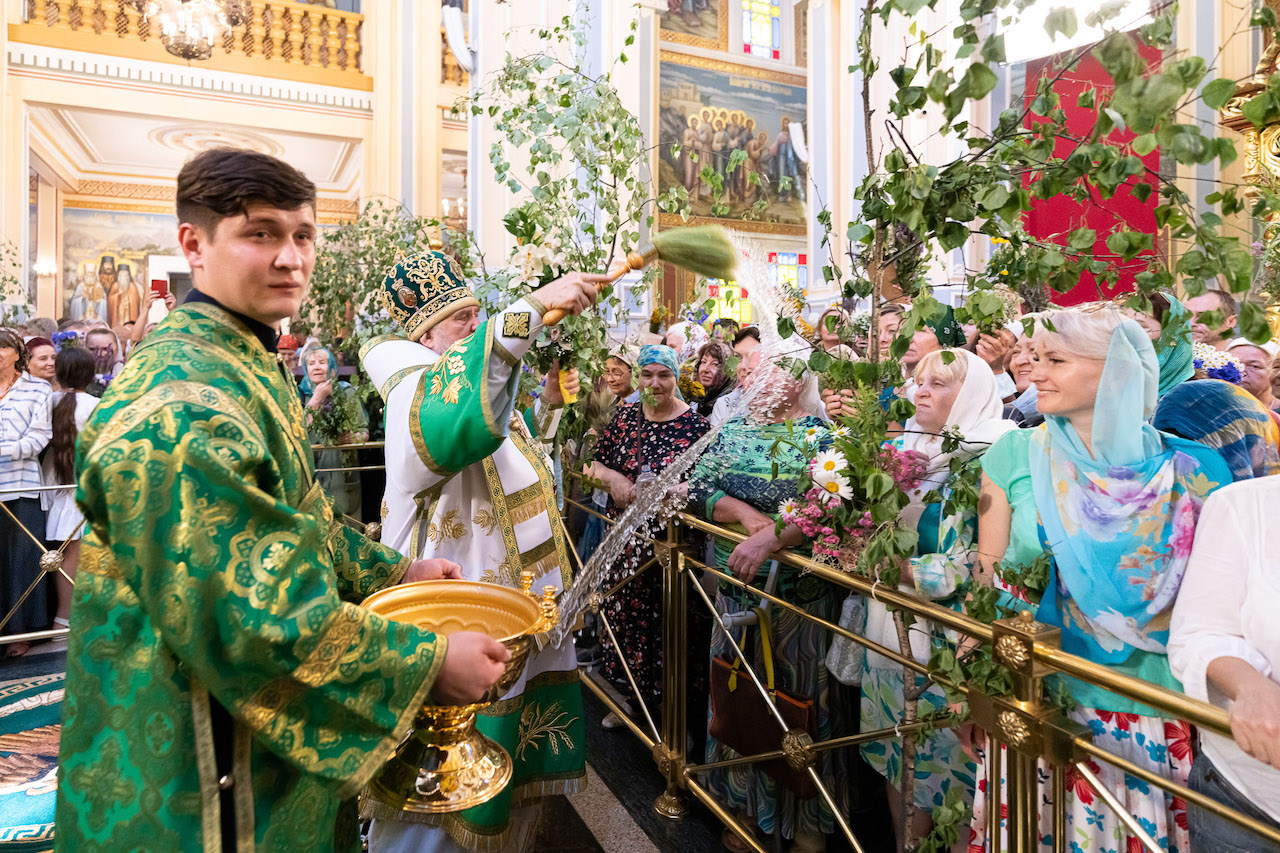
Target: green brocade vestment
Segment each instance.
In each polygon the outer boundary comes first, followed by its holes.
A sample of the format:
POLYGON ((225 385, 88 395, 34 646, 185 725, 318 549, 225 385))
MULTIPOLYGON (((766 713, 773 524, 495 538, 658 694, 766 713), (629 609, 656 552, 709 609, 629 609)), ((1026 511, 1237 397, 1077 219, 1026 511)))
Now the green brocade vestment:
POLYGON ((405 624, 389 623, 357 605, 367 594, 402 579, 408 560, 339 523, 316 481, 298 394, 262 343, 237 318, 210 304, 187 304, 174 311, 131 356, 78 440, 79 504, 88 521, 71 610, 55 840, 58 851, 221 851, 221 807, 233 802, 238 852, 359 850, 354 798, 410 727, 444 659, 445 640, 405 624), (231 741, 230 795, 220 795, 211 712, 216 702, 230 714, 232 725, 216 734, 231 741))
MULTIPOLYGON (((387 488, 384 497, 383 542, 414 557, 436 557, 458 562, 464 578, 520 588, 522 571, 532 572, 535 591, 548 586, 561 591, 571 580, 570 544, 558 512, 552 465, 513 408, 522 360, 540 331, 543 308, 525 298, 479 324, 475 332, 439 354, 422 345, 397 337, 375 338, 362 347, 362 365, 386 401, 387 488)), ((438 849, 439 839, 425 830, 442 830, 463 847, 483 853, 517 848, 528 826, 511 813, 544 797, 580 791, 585 781, 585 722, 575 649, 571 640, 533 651, 520 679, 502 699, 479 712, 477 728, 508 751, 514 763, 512 782, 497 796, 480 806, 445 815, 389 814, 366 802, 366 816, 415 823, 415 830, 397 830, 403 838, 393 849, 438 849)))

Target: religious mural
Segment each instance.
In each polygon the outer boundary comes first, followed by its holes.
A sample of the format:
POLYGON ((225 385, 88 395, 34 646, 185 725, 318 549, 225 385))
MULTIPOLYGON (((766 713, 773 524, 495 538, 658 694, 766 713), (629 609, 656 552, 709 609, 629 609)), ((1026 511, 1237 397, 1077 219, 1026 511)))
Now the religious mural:
POLYGON ((728 26, 728 0, 667 0, 667 10, 659 13, 660 33, 663 40, 722 50, 727 48, 728 26))
POLYGON ((113 328, 136 319, 144 303, 149 286, 147 259, 149 255, 178 255, 176 218, 170 214, 147 213, 69 208, 63 210, 64 245, 63 262, 63 316, 82 321, 103 321, 113 328))
MULTIPOLYGON (((778 234, 804 235, 806 224, 806 172, 792 127, 807 121, 807 93, 803 77, 663 51, 661 56, 659 113, 658 180, 660 193, 682 184, 688 193, 692 216, 701 219, 731 220, 732 227, 778 234), (712 217, 713 188, 699 176, 706 165, 723 178, 723 194, 719 201, 729 209, 723 215, 712 217), (745 151, 745 161, 733 164, 734 151, 745 151), (754 209, 761 199, 765 203, 761 214, 754 209)), ((678 215, 662 214, 660 225, 680 225, 678 215)))

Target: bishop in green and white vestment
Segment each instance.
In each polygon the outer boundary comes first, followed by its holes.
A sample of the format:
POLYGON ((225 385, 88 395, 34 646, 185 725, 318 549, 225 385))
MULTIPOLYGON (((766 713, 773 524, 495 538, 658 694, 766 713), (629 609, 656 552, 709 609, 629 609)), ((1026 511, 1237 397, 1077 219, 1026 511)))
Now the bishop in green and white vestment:
MULTIPOLYGON (((514 408, 521 361, 541 327, 543 307, 526 298, 481 323, 473 334, 438 354, 417 341, 437 322, 460 309, 477 304, 450 258, 430 251, 399 263, 385 281, 384 301, 407 335, 374 339, 361 348, 362 365, 386 402, 387 487, 383 506, 382 543, 416 558, 445 558, 461 564, 463 578, 519 587, 522 571, 533 572, 535 592, 548 585, 562 590, 570 581, 569 543, 559 517, 551 464, 514 408)), ((375 821, 371 842, 372 853, 469 849, 486 851, 526 849, 537 821, 511 814, 547 795, 577 791, 585 779, 584 721, 575 650, 570 640, 533 654, 519 683, 479 718, 479 729, 507 749, 515 764, 513 781, 495 800, 453 815, 405 815, 416 823, 375 821)))

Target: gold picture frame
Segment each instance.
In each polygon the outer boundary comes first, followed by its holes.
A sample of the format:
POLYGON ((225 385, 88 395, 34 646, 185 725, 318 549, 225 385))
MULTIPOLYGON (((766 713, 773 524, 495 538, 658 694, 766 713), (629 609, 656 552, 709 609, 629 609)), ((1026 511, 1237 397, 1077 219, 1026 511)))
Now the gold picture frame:
MULTIPOLYGON (((658 12, 659 36, 661 41, 723 51, 728 51, 728 28, 729 0, 710 0, 717 10, 717 20, 713 37, 696 32, 690 32, 681 20, 679 28, 668 29, 664 24, 668 22, 672 12, 658 12)), ((684 0, 686 4, 695 0, 684 0)))
MULTIPOLYGON (((733 91, 735 80, 777 85, 779 94, 789 98, 772 110, 768 119, 761 121, 761 129, 768 128, 768 139, 774 140, 782 128, 778 114, 808 124, 807 78, 801 75, 692 55, 670 50, 660 50, 658 69, 659 97, 655 100, 653 122, 657 139, 652 153, 651 167, 659 193, 671 186, 675 168, 670 152, 682 140, 669 138, 672 134, 666 126, 673 126, 686 114, 673 112, 671 87, 686 89, 693 85, 700 96, 702 90, 724 93, 733 91), (707 72, 725 77, 722 85, 713 85, 707 72), (663 73, 665 69, 677 69, 667 74, 668 86, 663 73), (798 101, 795 90, 802 90, 803 97, 798 101)), ((658 229, 694 224, 720 224, 742 231, 804 238, 808 232, 807 180, 802 173, 794 183, 781 216, 772 217, 773 221, 740 218, 732 215, 719 218, 696 208, 709 206, 695 199, 693 212, 686 220, 678 214, 658 213, 656 220, 658 229)), ((744 92, 752 86, 739 84, 735 87, 744 92)), ((744 109, 733 109, 734 114, 743 113, 744 109)), ((758 183, 756 192, 765 192, 758 183)))

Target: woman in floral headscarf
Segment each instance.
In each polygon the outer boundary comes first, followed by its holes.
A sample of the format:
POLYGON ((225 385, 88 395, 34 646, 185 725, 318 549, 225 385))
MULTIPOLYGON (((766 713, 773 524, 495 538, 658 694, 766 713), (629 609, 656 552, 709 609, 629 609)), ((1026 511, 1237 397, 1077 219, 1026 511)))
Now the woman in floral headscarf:
MULTIPOLYGON (((312 347, 303 357, 304 374, 300 387, 307 416, 310 442, 314 445, 338 445, 364 442, 368 437, 368 417, 355 391, 348 383, 339 381, 336 357, 324 347, 312 347)), ((317 473, 317 482, 333 498, 336 512, 359 517, 361 502, 360 473, 347 470, 330 470, 317 473)), ((350 468, 356 465, 356 454, 350 451, 327 450, 317 453, 316 469, 350 468)))
MULTIPOLYGON (((605 514, 616 520, 635 500, 646 481, 660 474, 672 461, 710 429, 706 419, 693 411, 681 397, 677 384, 679 366, 675 351, 666 346, 646 345, 639 355, 641 403, 620 405, 608 427, 602 433, 595 449, 595 458, 585 473, 603 482, 610 495, 605 514)), ((659 718, 662 676, 661 659, 661 574, 649 569, 607 600, 603 608, 621 648, 615 650, 610 642, 605 643, 605 675, 625 686, 625 675, 618 656, 623 654, 650 713, 659 718)), ((606 574, 603 584, 608 589, 624 580, 653 557, 652 547, 633 542, 606 574)), ((615 727, 620 721, 606 719, 606 727, 615 727)))
MULTIPOLYGON (((1166 653, 1169 617, 1190 554, 1200 507, 1208 494, 1232 480, 1231 470, 1213 449, 1157 430, 1146 422, 1156 407, 1160 373, 1156 350, 1140 325, 1114 309, 1053 311, 1034 337, 1036 362, 1032 375, 1045 425, 1005 434, 984 455, 979 524, 979 556, 984 580, 996 573, 996 565, 1023 567, 1047 551, 1051 556, 1047 586, 1041 591, 997 583, 1008 595, 1006 604, 1033 610, 1038 621, 1061 629, 1062 649, 1113 669, 1178 691, 1166 653)), ((1080 705, 1070 716, 1091 729, 1095 744, 1152 772, 1186 785, 1191 765, 1188 724, 1078 680, 1062 676, 1061 684, 1080 705)), ((1166 851, 1188 851, 1185 805, 1150 785, 1130 785, 1121 771, 1098 765, 1091 768, 1166 851)), ((1069 767, 1065 808, 1068 837, 1081 852, 1128 849, 1136 843, 1112 812, 1096 801, 1085 783, 1075 784, 1069 767)), ((1039 793, 1041 848, 1052 849, 1051 791, 1046 783, 1039 793)), ((986 791, 978 790, 969 849, 982 849, 985 833, 986 791)))
POLYGON ((720 341, 708 341, 698 351, 696 358, 682 365, 682 371, 688 371, 688 377, 681 375, 681 385, 689 388, 686 398, 692 409, 705 417, 710 417, 716 402, 736 388, 735 371, 729 369, 729 363, 734 354, 730 346, 720 341))

